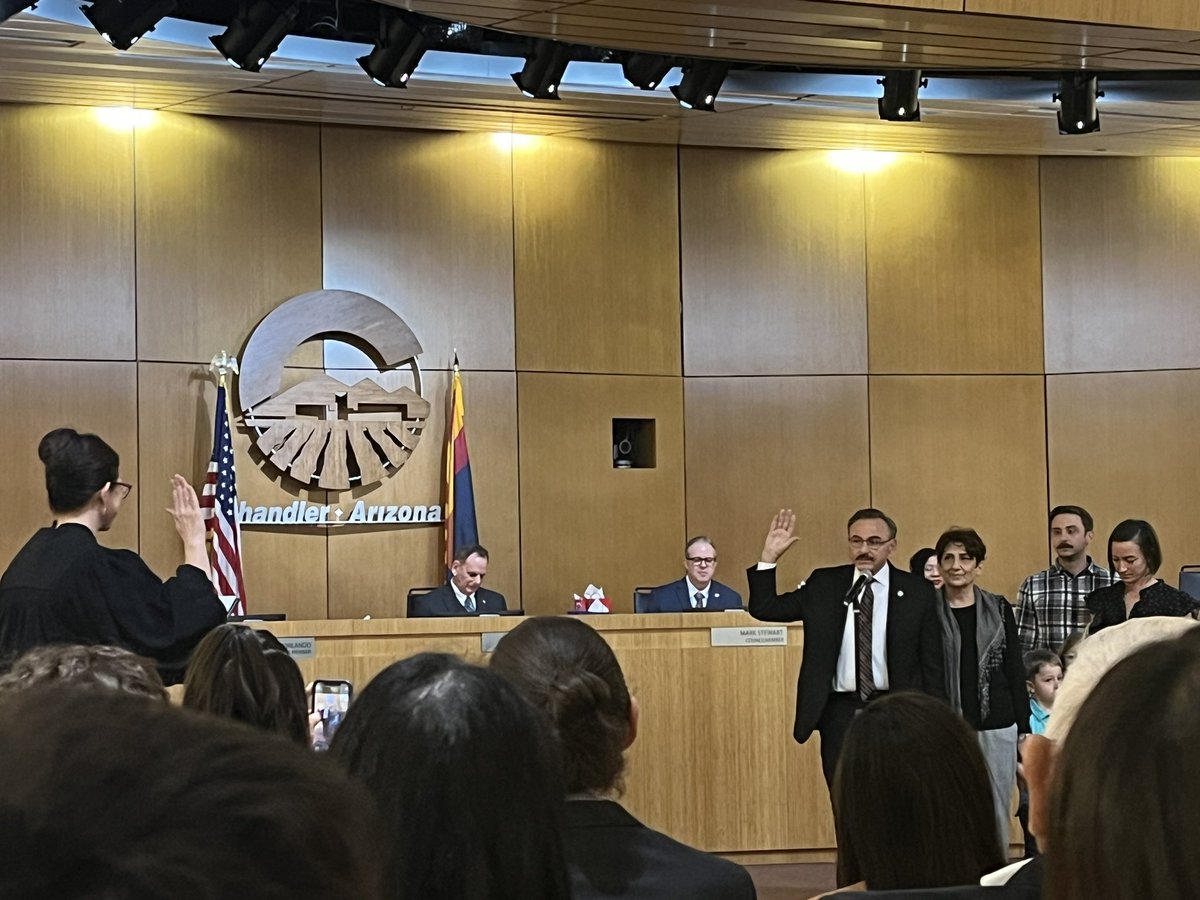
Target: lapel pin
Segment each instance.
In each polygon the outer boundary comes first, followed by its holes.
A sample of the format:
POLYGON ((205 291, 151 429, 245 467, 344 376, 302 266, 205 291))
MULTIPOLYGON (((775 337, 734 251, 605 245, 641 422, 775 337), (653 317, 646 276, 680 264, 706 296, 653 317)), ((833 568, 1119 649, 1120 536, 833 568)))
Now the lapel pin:
POLYGON ((904 596, 904 592, 902 590, 898 590, 897 593, 897 597, 900 597, 904 596))

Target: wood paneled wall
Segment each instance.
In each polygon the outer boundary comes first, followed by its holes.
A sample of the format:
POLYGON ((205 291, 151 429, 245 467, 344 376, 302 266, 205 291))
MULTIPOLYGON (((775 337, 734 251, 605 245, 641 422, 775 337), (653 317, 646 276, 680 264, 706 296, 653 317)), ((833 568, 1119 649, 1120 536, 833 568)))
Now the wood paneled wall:
MULTIPOLYGON (((163 508, 168 474, 179 470, 199 483, 207 461, 215 392, 204 366, 217 350, 239 351, 255 323, 287 296, 322 286, 364 291, 392 307, 414 328, 425 349, 420 360, 433 412, 414 458, 372 496, 374 502, 439 502, 448 368, 456 348, 463 363, 481 537, 493 552, 489 582, 534 613, 556 612, 590 579, 626 608, 632 586, 678 578, 684 537, 707 532, 721 549, 721 579, 741 590, 772 511, 787 505, 800 512, 800 543, 783 562, 785 584, 845 557, 843 521, 855 507, 878 503, 898 518, 903 559, 949 524, 976 525, 991 548, 984 582, 1012 597, 1022 575, 1048 563, 1045 518, 1050 503, 1083 502, 1097 516, 1099 540, 1122 517, 1144 516, 1159 526, 1170 569, 1200 556, 1189 498, 1198 473, 1189 448, 1200 359, 1200 318, 1191 294, 1200 229, 1200 167, 1190 160, 910 156, 871 174, 839 172, 823 153, 636 146, 552 139, 519 145, 478 134, 433 134, 161 116, 136 133, 109 131, 87 109, 0 106, 0 298, 0 391, 10 472, 0 553, 6 559, 47 518, 35 442, 58 423, 99 431, 116 446, 138 493, 105 541, 137 548, 164 575, 181 557, 163 508), (622 472, 611 468, 611 419, 655 417, 657 468, 622 472)), ((400 611, 407 587, 437 581, 442 570, 437 527, 332 533, 247 529, 246 564, 252 607, 302 617, 388 615, 400 611)), ((253 504, 327 498, 260 469, 246 434, 237 435, 241 495, 253 504)), ((319 341, 294 352, 291 366, 321 366, 319 341)))

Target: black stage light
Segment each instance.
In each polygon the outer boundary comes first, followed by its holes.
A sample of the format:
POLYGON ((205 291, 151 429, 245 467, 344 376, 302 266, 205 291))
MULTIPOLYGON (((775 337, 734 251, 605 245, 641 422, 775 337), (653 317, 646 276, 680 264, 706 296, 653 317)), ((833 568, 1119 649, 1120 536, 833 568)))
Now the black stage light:
POLYGON ((1057 114, 1058 129, 1060 134, 1084 134, 1100 131, 1100 118, 1096 101, 1105 94, 1098 89, 1097 76, 1080 72, 1063 75, 1060 79, 1059 92, 1053 95, 1053 100, 1059 102, 1057 114))
POLYGON ((377 85, 387 87, 406 87, 407 83, 432 41, 426 34, 399 15, 393 15, 384 35, 369 54, 357 59, 358 63, 377 85))
POLYGON ((694 60, 684 65, 682 82, 669 88, 683 107, 691 109, 707 111, 713 111, 716 97, 730 68, 730 63, 717 60, 694 60))
POLYGON ((673 66, 669 58, 643 53, 631 53, 624 56, 622 62, 623 75, 628 82, 642 90, 653 91, 660 83, 673 66))
POLYGON ((919 121, 921 117, 918 95, 919 89, 928 85, 928 80, 921 77, 921 70, 917 69, 888 70, 877 83, 883 85, 883 95, 877 100, 880 119, 891 121, 919 121))
POLYGON ((230 64, 247 71, 258 72, 288 32, 298 13, 298 7, 295 3, 283 5, 267 0, 242 1, 239 5, 238 12, 223 34, 209 39, 230 64))
POLYGON ((89 5, 80 6, 80 10, 107 42, 117 49, 127 50, 148 32, 153 30, 159 21, 173 12, 177 5, 177 0, 96 0, 89 5))
POLYGON ((539 38, 534 41, 532 50, 526 57, 525 65, 520 72, 512 74, 512 78, 522 92, 528 96, 539 99, 558 99, 558 88, 571 56, 571 46, 547 39, 539 38))

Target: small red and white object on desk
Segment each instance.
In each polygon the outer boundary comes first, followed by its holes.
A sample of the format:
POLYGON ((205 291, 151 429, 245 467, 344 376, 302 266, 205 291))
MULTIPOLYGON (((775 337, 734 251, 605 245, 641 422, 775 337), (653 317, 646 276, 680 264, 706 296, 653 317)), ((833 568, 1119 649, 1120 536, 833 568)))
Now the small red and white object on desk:
POLYGON ((611 603, 605 596, 603 588, 589 584, 582 597, 578 594, 574 594, 574 608, 576 612, 599 613, 611 613, 611 603))

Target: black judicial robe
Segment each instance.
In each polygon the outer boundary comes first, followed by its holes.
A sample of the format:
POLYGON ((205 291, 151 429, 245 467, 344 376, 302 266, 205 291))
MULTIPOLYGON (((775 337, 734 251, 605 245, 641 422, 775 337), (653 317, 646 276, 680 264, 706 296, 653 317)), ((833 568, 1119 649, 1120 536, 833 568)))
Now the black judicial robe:
POLYGON ((191 565, 180 566, 175 576, 163 583, 134 551, 103 548, 87 526, 71 523, 39 530, 18 553, 0 580, 0 659, 10 659, 34 647, 49 644, 114 645, 154 659, 166 685, 180 683, 193 647, 208 631, 225 620, 226 612, 205 572, 191 565))

